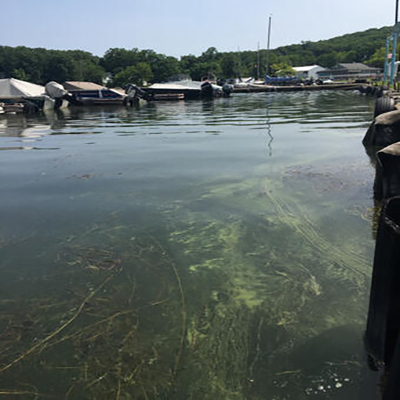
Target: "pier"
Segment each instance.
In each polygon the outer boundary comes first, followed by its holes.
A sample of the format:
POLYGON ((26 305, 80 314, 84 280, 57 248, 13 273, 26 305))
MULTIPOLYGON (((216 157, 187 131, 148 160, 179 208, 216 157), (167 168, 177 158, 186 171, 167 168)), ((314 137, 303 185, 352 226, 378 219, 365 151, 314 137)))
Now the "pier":
POLYGON ((248 93, 271 92, 283 92, 306 91, 310 91, 333 90, 352 90, 360 88, 360 83, 339 83, 337 84, 309 85, 292 85, 288 86, 284 85, 279 86, 277 85, 254 85, 247 87, 234 88, 232 93, 248 93))

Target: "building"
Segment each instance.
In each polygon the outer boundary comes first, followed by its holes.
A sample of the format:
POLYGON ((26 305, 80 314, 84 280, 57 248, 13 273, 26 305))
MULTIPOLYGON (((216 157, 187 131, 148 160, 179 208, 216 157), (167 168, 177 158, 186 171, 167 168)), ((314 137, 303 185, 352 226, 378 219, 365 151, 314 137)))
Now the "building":
POLYGON ((364 64, 360 63, 352 62, 354 63, 340 63, 330 69, 326 69, 317 73, 320 79, 345 80, 366 79, 375 79, 379 78, 381 73, 381 69, 377 68, 370 67, 364 64))
POLYGON ((314 80, 318 79, 318 72, 324 71, 326 69, 318 65, 310 65, 312 66, 293 67, 293 70, 296 71, 296 77, 300 79, 310 79, 314 80))

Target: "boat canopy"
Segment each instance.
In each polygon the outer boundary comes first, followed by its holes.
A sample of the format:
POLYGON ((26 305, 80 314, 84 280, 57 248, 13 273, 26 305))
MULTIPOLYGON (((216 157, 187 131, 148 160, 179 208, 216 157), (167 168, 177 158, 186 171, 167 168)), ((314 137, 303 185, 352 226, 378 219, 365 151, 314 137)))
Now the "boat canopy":
POLYGON ((194 81, 190 80, 182 80, 180 81, 169 82, 161 83, 155 83, 150 86, 149 85, 149 89, 154 89, 175 90, 200 90, 203 82, 194 81))
POLYGON ((6 79, 0 79, 0 99, 13 99, 33 97, 42 97, 45 93, 45 89, 43 86, 11 78, 6 79))

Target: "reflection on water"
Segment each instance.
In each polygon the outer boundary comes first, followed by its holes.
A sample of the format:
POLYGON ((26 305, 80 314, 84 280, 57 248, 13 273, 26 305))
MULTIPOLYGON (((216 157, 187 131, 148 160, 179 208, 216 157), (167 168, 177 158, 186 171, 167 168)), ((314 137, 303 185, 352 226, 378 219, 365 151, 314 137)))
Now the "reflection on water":
POLYGON ((2 254, 0 289, 0 336, 3 344, 0 355, 3 390, 31 398, 47 395, 70 399, 309 399, 377 399, 377 390, 366 371, 362 341, 368 300, 373 242, 370 234, 373 211, 372 194, 373 171, 360 143, 371 115, 372 101, 353 92, 237 95, 213 101, 194 101, 151 104, 140 109, 120 108, 71 109, 66 113, 0 119, 0 148, 5 149, 28 148, 56 151, 2 151, 0 159, 0 177, 2 184, 0 243, 2 254))

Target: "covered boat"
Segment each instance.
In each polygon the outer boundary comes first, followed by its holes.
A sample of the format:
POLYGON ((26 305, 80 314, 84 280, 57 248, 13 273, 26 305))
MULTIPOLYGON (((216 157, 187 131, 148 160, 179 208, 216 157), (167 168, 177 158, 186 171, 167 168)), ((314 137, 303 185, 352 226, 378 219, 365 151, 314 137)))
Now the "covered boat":
POLYGON ((55 109, 63 106, 67 106, 68 102, 63 103, 63 98, 67 93, 66 91, 60 92, 56 95, 49 95, 48 86, 59 85, 54 82, 49 83, 46 87, 13 78, 7 78, 5 79, 0 79, 0 102, 7 104, 14 104, 19 103, 23 104, 24 112, 32 112, 42 109, 55 109))
POLYGON ((149 95, 155 99, 157 99, 157 95, 168 94, 183 94, 185 98, 217 97, 224 95, 228 95, 232 92, 230 85, 221 86, 214 84, 207 80, 202 82, 189 80, 161 83, 155 83, 147 88, 143 88, 149 95))
POLYGON ((92 82, 76 81, 67 81, 63 83, 63 87, 74 97, 75 104, 82 105, 119 105, 123 104, 125 99, 126 95, 114 89, 110 89, 92 82))

